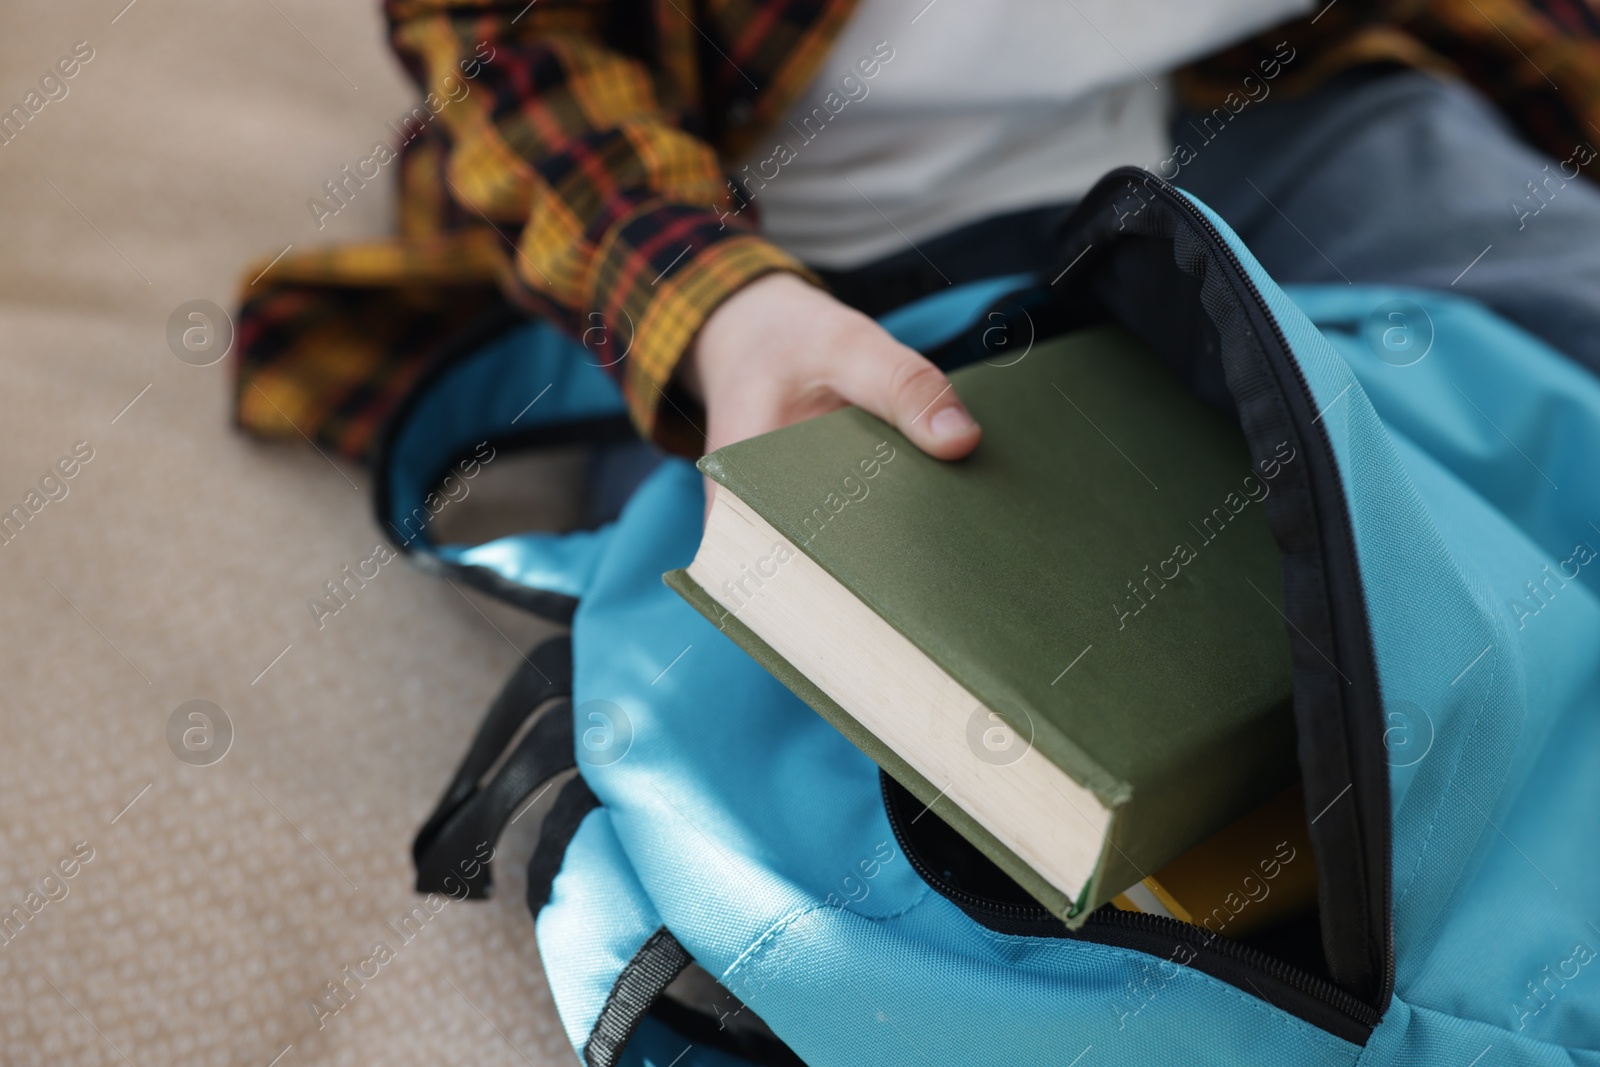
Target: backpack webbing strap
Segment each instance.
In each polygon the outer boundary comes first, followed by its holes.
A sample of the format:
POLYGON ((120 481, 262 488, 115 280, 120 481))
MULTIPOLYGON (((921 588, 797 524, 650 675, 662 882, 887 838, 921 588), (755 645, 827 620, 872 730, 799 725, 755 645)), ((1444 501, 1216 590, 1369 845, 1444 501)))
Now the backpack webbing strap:
POLYGON ((678 941, 665 927, 660 927, 650 936, 624 967, 599 1015, 583 1050, 585 1067, 615 1067, 633 1032, 667 987, 691 963, 691 958, 678 941))
POLYGON ((527 877, 527 905, 535 918, 549 899, 554 879, 559 872, 568 846, 584 818, 601 803, 578 774, 564 784, 542 822, 537 842, 529 862, 527 877))
POLYGON ((522 802, 548 780, 575 766, 570 702, 562 700, 543 713, 490 781, 455 810, 423 849, 416 850, 418 892, 443 892, 461 899, 458 881, 466 885, 465 899, 480 899, 493 895, 492 866, 487 861, 488 851, 522 802))
POLYGON ((521 727, 540 705, 549 699, 572 695, 572 657, 570 637, 560 636, 542 643, 523 659, 490 706, 459 769, 441 801, 418 835, 419 842, 447 818, 451 811, 473 791, 521 727))
POLYGON ((537 712, 551 700, 571 695, 571 654, 569 638, 559 637, 540 646, 520 665, 492 704, 458 772, 440 802, 413 842, 418 892, 442 892, 460 898, 459 885, 466 884, 466 898, 484 898, 492 894, 492 868, 483 859, 518 805, 545 782, 575 765, 570 703, 563 698, 538 718, 509 755, 502 757, 505 749, 537 712), (483 781, 492 768, 494 776, 483 781))

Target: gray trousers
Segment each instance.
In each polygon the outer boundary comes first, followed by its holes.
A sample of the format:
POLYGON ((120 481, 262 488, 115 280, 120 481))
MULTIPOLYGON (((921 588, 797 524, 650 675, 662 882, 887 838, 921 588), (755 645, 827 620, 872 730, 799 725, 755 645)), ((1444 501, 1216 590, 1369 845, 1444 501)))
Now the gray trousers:
POLYGON ((1490 104, 1469 87, 1407 71, 1347 76, 1304 98, 1251 103, 1223 124, 1183 115, 1173 124, 1174 141, 1187 144, 1194 155, 1168 180, 1203 200, 1232 226, 1271 275, 1280 282, 1391 283, 1445 290, 1470 295, 1600 374, 1600 184, 1600 161, 1591 142, 1578 142, 1564 157, 1552 158, 1524 143, 1490 104))

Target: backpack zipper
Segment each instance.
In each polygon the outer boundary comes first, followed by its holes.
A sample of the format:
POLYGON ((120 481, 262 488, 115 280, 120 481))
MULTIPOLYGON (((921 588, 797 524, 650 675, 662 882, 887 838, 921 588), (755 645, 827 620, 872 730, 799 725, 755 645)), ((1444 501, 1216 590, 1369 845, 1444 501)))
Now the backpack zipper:
MULTIPOLYGON (((1190 200, 1162 181, 1168 200, 1176 203, 1199 227, 1224 257, 1270 325, 1274 340, 1282 352, 1291 354, 1287 361, 1297 384, 1310 405, 1315 408, 1315 396, 1299 362, 1292 357, 1292 349, 1278 322, 1255 283, 1211 221, 1190 200)), ((1380 980, 1382 989, 1392 996, 1396 964, 1393 937, 1390 933, 1385 939, 1385 973, 1380 980)), ((1390 877, 1382 880, 1382 921, 1386 929, 1392 926, 1392 886, 1390 877)), ((1354 546, 1356 542, 1348 507, 1341 506, 1337 510, 1349 545, 1354 546)), ((1312 432, 1320 437, 1324 447, 1331 452, 1332 446, 1326 435, 1326 428, 1318 426, 1312 432)), ((1370 1010, 1376 1010, 1352 996, 1355 1002, 1370 1010)), ((1383 1015, 1377 1010, 1374 1023, 1383 1015)))
MULTIPOLYGON (((896 804, 888 793, 892 779, 879 773, 886 814, 895 838, 915 873, 932 888, 982 925, 1021 936, 1054 937, 1145 950, 1140 944, 1180 943, 1194 949, 1196 957, 1209 956, 1216 967, 1199 968, 1208 972, 1235 971, 1247 982, 1252 974, 1291 989, 1334 1010, 1358 1025, 1360 1042, 1381 1019, 1382 1013, 1334 984, 1254 948, 1173 918, 1136 912, 1126 912, 1109 905, 1092 912, 1078 931, 1069 931, 1064 922, 1043 906, 1010 904, 980 897, 950 884, 930 868, 909 841, 896 804), (980 917, 992 920, 983 924, 980 917)), ((1254 986, 1258 997, 1273 1002, 1258 986, 1254 986)))
MULTIPOLYGON (((1363 1044, 1382 1018, 1383 1010, 1330 982, 1254 948, 1175 919, 1105 907, 1091 914, 1080 931, 1068 932, 1064 923, 1043 907, 1011 904, 980 897, 943 882, 908 844, 902 823, 886 793, 885 805, 892 828, 914 869, 929 885, 986 927, 1008 933, 1084 940, 1144 950, 1139 943, 1189 944, 1197 954, 1191 965, 1220 977, 1347 1039, 1363 1044), (1291 999, 1302 998, 1298 1008, 1266 993, 1251 978, 1261 977, 1291 999)), ((1211 244, 1223 266, 1255 305, 1307 406, 1315 410, 1315 397, 1286 337, 1261 292, 1215 225, 1190 201, 1166 181, 1137 168, 1125 167, 1106 175, 1081 201, 1063 228, 1068 232, 1088 216, 1084 209, 1106 207, 1107 194, 1116 195, 1115 179, 1140 183, 1168 208, 1175 208, 1211 244)), ((1392 926, 1392 889, 1385 870, 1380 870, 1381 915, 1374 917, 1384 928, 1383 974, 1376 976, 1384 1003, 1392 995, 1395 966, 1392 926)), ((1346 546, 1355 546, 1352 522, 1341 492, 1334 503, 1346 546)), ((1296 429, 1327 456, 1333 452, 1323 427, 1301 427, 1296 429)))

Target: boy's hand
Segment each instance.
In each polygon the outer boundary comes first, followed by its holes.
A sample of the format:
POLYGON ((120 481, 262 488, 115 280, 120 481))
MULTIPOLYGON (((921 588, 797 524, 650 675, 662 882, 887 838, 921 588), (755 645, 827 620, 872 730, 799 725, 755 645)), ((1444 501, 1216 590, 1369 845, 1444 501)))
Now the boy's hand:
POLYGON ((946 376, 920 354, 898 342, 872 320, 792 274, 778 273, 762 277, 727 299, 707 320, 678 371, 684 386, 705 405, 707 413, 707 451, 854 403, 892 424, 924 452, 943 460, 962 458, 977 446, 982 432, 954 393, 946 376))

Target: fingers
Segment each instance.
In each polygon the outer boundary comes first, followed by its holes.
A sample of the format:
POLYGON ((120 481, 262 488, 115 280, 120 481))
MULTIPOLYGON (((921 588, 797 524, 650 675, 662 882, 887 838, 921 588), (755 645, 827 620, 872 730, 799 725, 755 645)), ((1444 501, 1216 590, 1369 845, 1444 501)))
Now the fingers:
POLYGON ((875 323, 844 357, 835 388, 847 400, 891 423, 921 450, 937 458, 948 460, 966 456, 978 445, 982 431, 953 390, 949 379, 932 363, 913 350, 895 341, 875 323))
POLYGON ((938 459, 958 459, 972 452, 982 434, 941 371, 918 353, 894 340, 881 326, 792 274, 772 274, 756 280, 729 298, 708 318, 680 370, 680 381, 705 402, 708 451, 853 403, 894 425, 917 447, 938 459))

